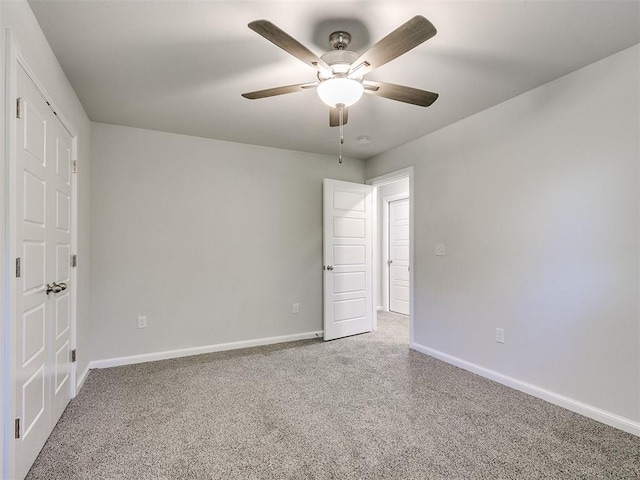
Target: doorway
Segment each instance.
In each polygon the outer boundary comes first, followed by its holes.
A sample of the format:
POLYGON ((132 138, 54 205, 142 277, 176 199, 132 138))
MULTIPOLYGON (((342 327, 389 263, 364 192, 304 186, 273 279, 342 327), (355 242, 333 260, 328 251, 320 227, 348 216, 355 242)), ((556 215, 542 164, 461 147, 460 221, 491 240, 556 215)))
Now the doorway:
POLYGON ((413 166, 405 169, 370 179, 366 182, 374 188, 373 195, 376 212, 374 216, 374 304, 377 313, 374 317, 374 329, 378 329, 378 322, 403 322, 408 325, 407 339, 410 346, 413 342, 413 270, 412 266, 413 252, 413 218, 412 199, 413 166))

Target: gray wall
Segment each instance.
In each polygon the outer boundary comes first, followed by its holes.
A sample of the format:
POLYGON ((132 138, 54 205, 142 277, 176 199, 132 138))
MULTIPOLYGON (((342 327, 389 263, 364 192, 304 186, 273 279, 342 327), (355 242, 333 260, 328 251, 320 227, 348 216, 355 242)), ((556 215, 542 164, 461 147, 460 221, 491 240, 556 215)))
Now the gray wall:
POLYGON ((474 116, 367 161, 367 179, 414 164, 415 264, 415 343, 633 420, 640 421, 639 235, 639 68, 640 46, 635 46, 474 116), (506 344, 495 343, 495 327, 505 328, 506 344), (446 243, 447 256, 435 257, 434 243, 446 243))
POLYGON ((322 181, 323 177, 364 182, 364 162, 347 159, 341 165, 332 157, 93 123, 92 144, 94 163, 92 171, 92 358, 98 360, 322 330, 322 181), (148 328, 137 329, 136 316, 148 315, 148 328), (292 303, 300 303, 300 314, 292 314, 292 303))

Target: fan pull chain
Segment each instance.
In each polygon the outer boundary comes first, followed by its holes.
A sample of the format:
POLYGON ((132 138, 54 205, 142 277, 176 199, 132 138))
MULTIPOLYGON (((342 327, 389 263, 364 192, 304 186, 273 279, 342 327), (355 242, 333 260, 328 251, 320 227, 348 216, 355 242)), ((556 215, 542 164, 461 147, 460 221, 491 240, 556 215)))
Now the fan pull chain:
POLYGON ((339 130, 340 134, 339 153, 339 163, 342 164, 342 145, 344 142, 344 133, 343 114, 344 104, 338 104, 337 106, 339 110, 339 130))

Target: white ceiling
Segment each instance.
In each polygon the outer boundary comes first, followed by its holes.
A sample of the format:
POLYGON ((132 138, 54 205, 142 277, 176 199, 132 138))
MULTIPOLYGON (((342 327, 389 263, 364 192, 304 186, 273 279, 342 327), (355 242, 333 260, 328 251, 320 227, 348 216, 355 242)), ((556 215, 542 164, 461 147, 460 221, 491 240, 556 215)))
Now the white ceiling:
POLYGON ((331 155, 338 154, 338 131, 328 126, 328 110, 313 90, 258 100, 242 99, 243 92, 316 80, 314 71, 246 27, 249 21, 265 18, 271 21, 319 55, 329 49, 328 34, 344 28, 353 35, 352 48, 360 53, 416 14, 424 15, 439 29, 434 38, 368 75, 367 79, 401 84, 440 93, 439 99, 428 109, 367 95, 350 109, 343 155, 355 158, 367 158, 436 130, 640 42, 640 2, 636 1, 349 1, 162 1, 28 0, 44 32, 91 120, 94 121, 331 155), (370 145, 359 145, 356 136, 371 136, 370 145))

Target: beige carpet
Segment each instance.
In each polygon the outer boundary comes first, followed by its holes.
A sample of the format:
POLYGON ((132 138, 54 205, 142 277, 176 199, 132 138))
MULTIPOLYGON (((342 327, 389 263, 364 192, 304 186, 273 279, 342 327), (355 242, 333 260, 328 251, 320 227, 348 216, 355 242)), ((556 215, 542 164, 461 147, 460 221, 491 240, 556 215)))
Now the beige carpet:
POLYGON ((640 439, 408 349, 408 328, 405 316, 381 315, 378 332, 328 342, 304 341, 117 368, 92 371, 79 396, 70 404, 30 472, 28 479, 434 479, 640 479, 640 439))

